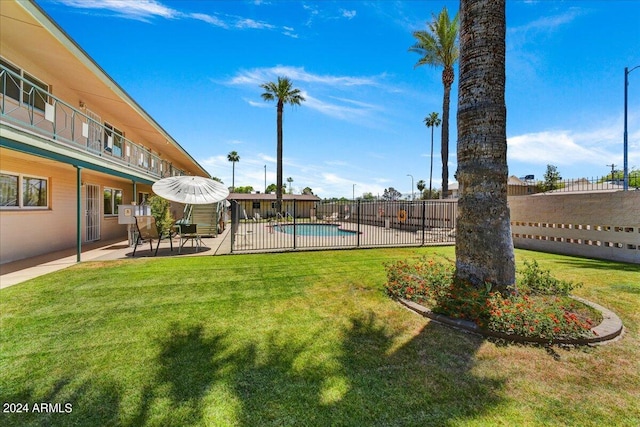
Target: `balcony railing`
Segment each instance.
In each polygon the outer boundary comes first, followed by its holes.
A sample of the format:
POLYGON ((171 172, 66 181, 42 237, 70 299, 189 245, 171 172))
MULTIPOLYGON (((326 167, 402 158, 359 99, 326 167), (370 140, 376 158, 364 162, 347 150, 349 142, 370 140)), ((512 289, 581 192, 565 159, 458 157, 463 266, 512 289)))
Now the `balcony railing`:
POLYGON ((59 98, 12 71, 0 66, 0 115, 2 120, 49 138, 57 143, 78 150, 96 158, 116 163, 148 174, 157 178, 180 175, 185 175, 185 172, 177 168, 142 145, 130 140, 59 98))

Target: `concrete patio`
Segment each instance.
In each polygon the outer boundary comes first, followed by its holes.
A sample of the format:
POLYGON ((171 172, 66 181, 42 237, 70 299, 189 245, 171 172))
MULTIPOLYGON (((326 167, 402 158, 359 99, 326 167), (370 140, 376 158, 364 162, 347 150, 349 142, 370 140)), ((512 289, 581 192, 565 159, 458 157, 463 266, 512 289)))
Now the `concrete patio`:
MULTIPOLYGON (((7 263, 0 266, 0 290, 39 276, 63 269, 73 265, 77 264, 77 253, 75 248, 56 252, 45 255, 7 263)), ((172 242, 173 246, 173 252, 168 240, 163 240, 160 244, 157 257, 166 257, 211 256, 231 253, 230 226, 225 231, 214 238, 202 237, 203 247, 196 251, 196 247, 192 246, 191 242, 186 242, 180 254, 178 250, 179 239, 174 238, 172 242)), ((82 245, 81 262, 94 261, 105 261, 123 259, 133 259, 133 247, 125 240, 101 241, 82 245)), ((150 252, 148 242, 138 246, 136 252, 135 259, 153 257, 153 251, 150 252)))

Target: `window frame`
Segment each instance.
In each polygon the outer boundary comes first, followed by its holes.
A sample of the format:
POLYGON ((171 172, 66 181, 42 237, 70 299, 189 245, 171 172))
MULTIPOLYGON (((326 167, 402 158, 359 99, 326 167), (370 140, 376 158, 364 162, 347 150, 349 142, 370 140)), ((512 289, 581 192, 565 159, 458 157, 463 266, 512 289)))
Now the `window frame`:
POLYGON ((141 205, 148 204, 149 196, 150 198, 150 193, 148 192, 142 192, 140 191, 139 190, 137 199, 138 205, 141 205))
POLYGON ((51 93, 51 86, 32 74, 3 57, 0 57, 3 66, 8 69, 17 74, 23 79, 12 83, 18 83, 14 86, 18 89, 17 97, 12 96, 5 88, 3 93, 7 94, 8 98, 12 99, 22 105, 27 105, 40 112, 44 112, 45 106, 49 101, 49 93, 51 93), (28 93, 34 90, 36 95, 32 103, 28 93))
MULTIPOLYGON (((1 90, 2 93, 7 95, 7 97, 16 101, 16 102, 20 102, 21 98, 21 81, 14 81, 11 74, 5 73, 6 79, 11 85, 11 89, 9 90, 6 88, 2 87, 1 90)), ((22 74, 21 69, 5 59, 0 56, 0 64, 11 71, 21 76, 22 74)), ((1 81, 4 83, 5 79, 1 81)))
MULTIPOLYGON (((0 210, 32 210, 36 211, 41 210, 50 210, 50 178, 31 174, 11 172, 11 171, 0 170, 0 175, 4 175, 17 178, 16 183, 17 184, 16 191, 16 200, 17 204, 15 205, 0 206, 0 210), (45 205, 25 205, 24 201, 25 193, 24 189, 25 179, 29 179, 38 180, 45 183, 45 195, 44 197, 45 205)), ((37 199, 42 199, 42 196, 37 199)))
POLYGON ((125 146, 124 141, 125 135, 124 131, 121 130, 108 122, 104 122, 104 137, 103 150, 110 153, 113 157, 123 158, 125 154, 125 146), (112 139, 112 145, 110 148, 108 144, 108 139, 111 135, 112 139))
POLYGON ((103 195, 103 202, 102 213, 104 217, 118 217, 118 205, 123 204, 124 190, 117 188, 104 186, 102 191, 103 195), (107 192, 110 192, 109 202, 107 204, 107 199, 105 196, 107 192), (119 203, 117 203, 115 195, 119 193, 120 195, 119 203), (111 212, 107 214, 107 208, 110 208, 111 212))

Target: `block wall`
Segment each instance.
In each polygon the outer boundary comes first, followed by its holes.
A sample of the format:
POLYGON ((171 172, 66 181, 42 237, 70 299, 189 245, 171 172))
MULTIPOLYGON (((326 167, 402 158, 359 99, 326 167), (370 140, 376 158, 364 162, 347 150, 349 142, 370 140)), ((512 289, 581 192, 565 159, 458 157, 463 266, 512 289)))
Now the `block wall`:
POLYGON ((618 261, 640 264, 640 191, 589 193, 540 194, 529 196, 510 197, 509 202, 514 246, 519 248, 618 261))

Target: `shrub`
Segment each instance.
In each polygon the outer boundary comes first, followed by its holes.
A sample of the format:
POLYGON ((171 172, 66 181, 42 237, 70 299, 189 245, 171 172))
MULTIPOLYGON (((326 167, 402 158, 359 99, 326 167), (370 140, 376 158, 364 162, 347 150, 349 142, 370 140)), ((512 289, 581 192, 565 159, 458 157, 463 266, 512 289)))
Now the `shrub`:
POLYGON ((550 270, 541 270, 536 260, 530 261, 524 260, 524 269, 518 272, 519 280, 518 285, 520 290, 525 294, 538 295, 561 295, 566 296, 574 289, 581 286, 581 284, 574 284, 573 282, 560 280, 551 276, 550 270))
POLYGON ((549 271, 540 269, 536 261, 530 262, 525 261, 523 270, 518 273, 519 281, 518 286, 519 292, 504 296, 498 292, 491 292, 490 285, 480 290, 467 283, 454 281, 454 265, 452 261, 441 262, 427 259, 423 257, 414 262, 399 261, 385 265, 388 279, 385 290, 390 297, 407 299, 423 305, 435 312, 454 318, 466 319, 474 322, 481 328, 499 332, 527 337, 538 337, 550 340, 556 338, 580 338, 593 336, 594 315, 588 307, 568 297, 569 292, 578 285, 571 282, 563 281, 552 277, 549 271))
POLYGON ((448 294, 453 279, 454 269, 454 264, 448 260, 445 262, 429 260, 425 257, 422 257, 412 264, 405 261, 399 261, 385 265, 388 278, 386 289, 387 294, 396 298, 400 297, 420 303, 425 303, 431 305, 435 305, 439 299, 448 294))
POLYGON ((159 233, 162 232, 167 234, 171 231, 171 227, 174 223, 174 219, 170 211, 170 202, 163 198, 159 196, 152 196, 148 199, 148 203, 151 208, 151 215, 155 218, 156 222, 156 227, 159 233))

